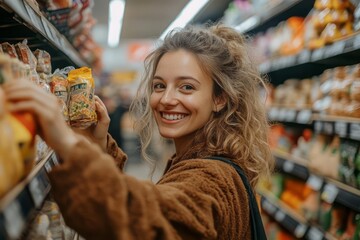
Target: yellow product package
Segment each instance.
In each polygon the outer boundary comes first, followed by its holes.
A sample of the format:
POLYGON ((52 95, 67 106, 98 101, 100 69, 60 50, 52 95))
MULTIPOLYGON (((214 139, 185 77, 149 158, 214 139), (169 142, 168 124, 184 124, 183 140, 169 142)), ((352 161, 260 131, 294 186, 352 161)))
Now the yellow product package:
POLYGON ((14 133, 8 118, 10 115, 4 110, 5 106, 3 94, 0 87, 0 197, 4 195, 8 191, 24 176, 24 164, 15 138, 14 133))
POLYGON ((77 128, 87 128, 93 124, 95 124, 97 120, 95 109, 94 91, 95 89, 91 69, 87 67, 84 67, 70 71, 68 75, 69 89, 69 117, 71 126, 77 128))

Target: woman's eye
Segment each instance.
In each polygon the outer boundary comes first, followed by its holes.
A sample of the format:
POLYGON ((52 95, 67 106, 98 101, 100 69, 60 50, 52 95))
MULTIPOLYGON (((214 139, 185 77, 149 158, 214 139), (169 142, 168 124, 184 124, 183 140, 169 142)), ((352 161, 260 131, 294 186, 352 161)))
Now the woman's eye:
POLYGON ((160 83, 154 83, 153 86, 154 91, 155 90, 159 90, 165 88, 164 84, 160 83))
POLYGON ((191 85, 190 85, 186 84, 188 85, 184 85, 180 88, 187 91, 194 90, 194 87, 191 85))

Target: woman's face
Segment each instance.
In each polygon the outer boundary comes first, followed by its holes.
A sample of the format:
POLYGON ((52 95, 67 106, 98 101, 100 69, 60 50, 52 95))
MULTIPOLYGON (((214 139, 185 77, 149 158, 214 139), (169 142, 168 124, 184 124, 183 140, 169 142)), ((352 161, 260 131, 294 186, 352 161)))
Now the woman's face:
POLYGON ((177 148, 184 146, 193 138, 196 131, 201 128, 207 123, 216 107, 213 100, 213 80, 203 72, 195 56, 190 52, 183 50, 177 50, 175 51, 166 53, 160 60, 156 69, 152 85, 153 91, 151 95, 150 102, 160 133, 163 137, 174 139, 177 148))

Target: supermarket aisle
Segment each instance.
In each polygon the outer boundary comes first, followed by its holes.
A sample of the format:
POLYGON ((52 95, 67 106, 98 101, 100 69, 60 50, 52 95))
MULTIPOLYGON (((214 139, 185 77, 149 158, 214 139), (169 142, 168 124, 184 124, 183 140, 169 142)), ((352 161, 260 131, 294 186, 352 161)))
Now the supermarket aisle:
POLYGON ((152 177, 151 176, 152 166, 148 163, 144 161, 143 161, 139 163, 128 163, 125 168, 126 173, 139 179, 146 180, 150 180, 154 182, 158 181, 162 175, 165 167, 166 166, 165 162, 159 162, 156 166, 155 170, 152 177))

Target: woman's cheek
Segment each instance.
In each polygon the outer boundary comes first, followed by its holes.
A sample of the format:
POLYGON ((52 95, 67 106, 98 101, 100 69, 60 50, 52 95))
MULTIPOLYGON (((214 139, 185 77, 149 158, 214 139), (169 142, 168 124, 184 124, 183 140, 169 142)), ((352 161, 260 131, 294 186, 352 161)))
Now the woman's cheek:
POLYGON ((1 117, 3 116, 5 111, 4 112, 5 104, 5 98, 3 90, 0 88, 0 117, 1 117))
POLYGON ((150 97, 150 108, 151 106, 152 110, 155 110, 157 106, 158 99, 156 95, 157 94, 152 93, 150 97))

